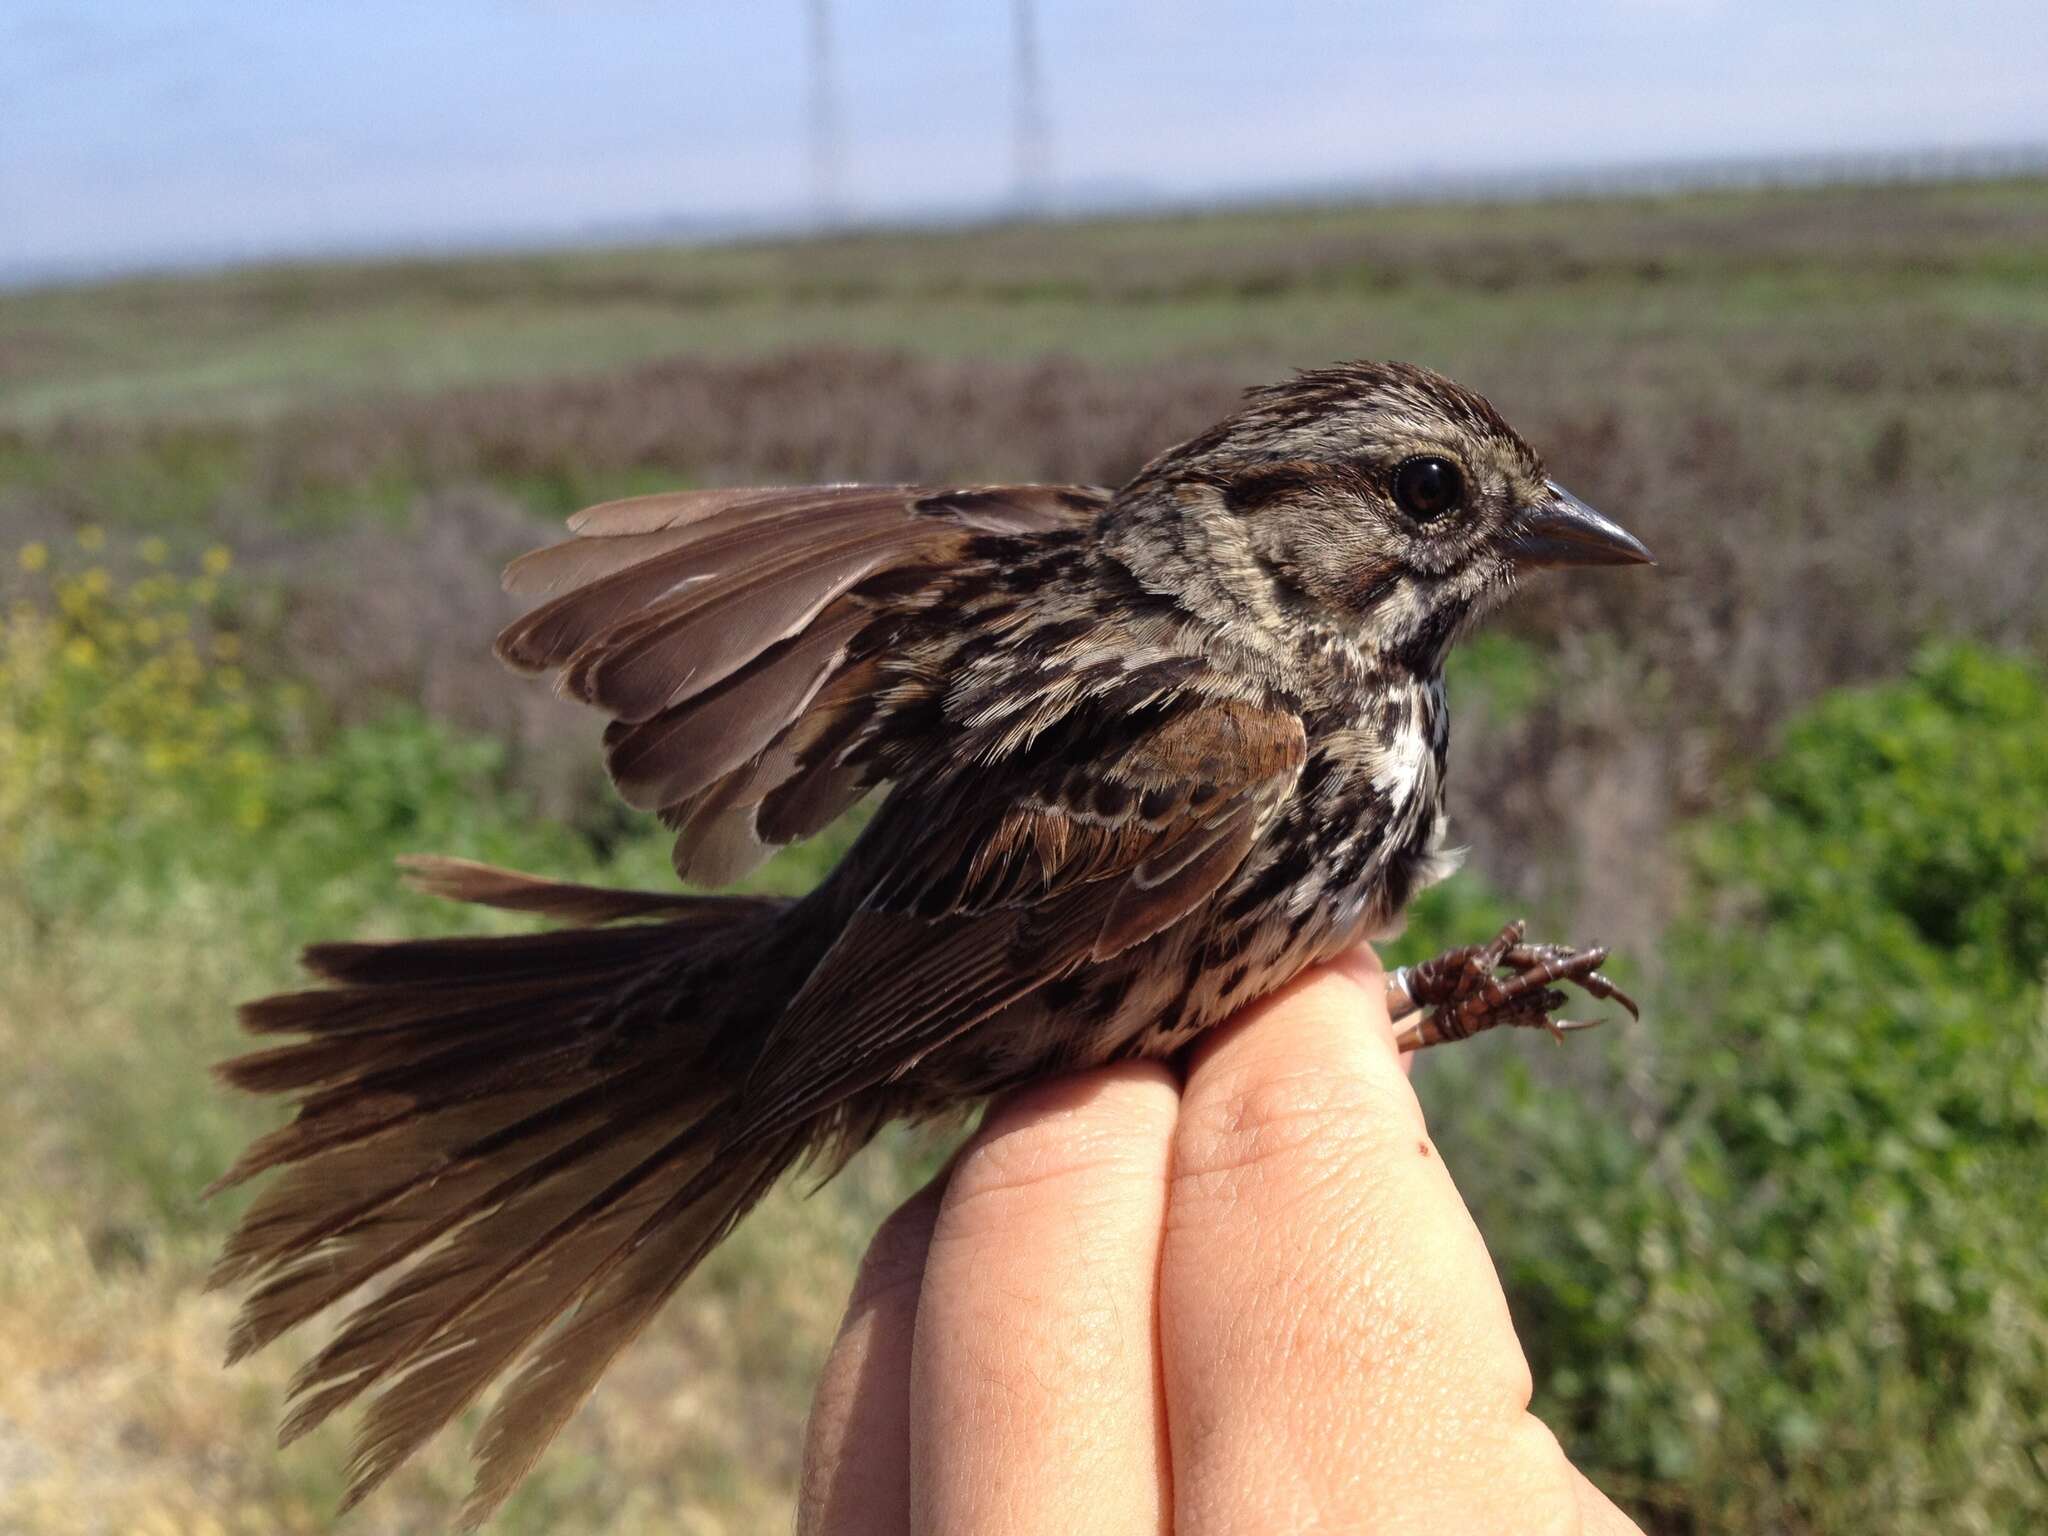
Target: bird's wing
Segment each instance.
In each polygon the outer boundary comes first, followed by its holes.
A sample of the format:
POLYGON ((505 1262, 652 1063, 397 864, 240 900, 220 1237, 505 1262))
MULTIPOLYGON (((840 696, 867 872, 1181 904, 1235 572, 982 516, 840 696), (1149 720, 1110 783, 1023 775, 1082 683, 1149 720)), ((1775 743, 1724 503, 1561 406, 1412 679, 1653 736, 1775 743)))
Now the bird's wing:
POLYGON ((714 885, 738 877, 778 845, 811 835, 875 786, 874 769, 846 765, 837 749, 857 735, 874 700, 874 653, 887 642, 889 592, 902 592, 921 570, 941 575, 972 555, 978 541, 1086 526, 1108 502, 1108 492, 1088 487, 1022 485, 946 489, 896 485, 689 491, 594 506, 570 520, 573 539, 523 556, 505 571, 506 589, 541 603, 498 636, 497 653, 517 669, 556 672, 558 692, 603 709, 612 719, 605 738, 607 767, 627 803, 657 812, 678 831, 675 865, 683 877, 714 885))
POLYGON ((772 1134, 909 1069, 931 1050, 1052 979, 1120 952, 1172 926, 1213 894, 1242 863, 1260 829, 1296 779, 1307 754, 1303 724, 1293 713, 1229 700, 1187 701, 1116 751, 1068 765, 1054 785, 1040 792, 1010 793, 970 775, 931 788, 908 783, 893 794, 849 864, 868 885, 857 909, 768 1038, 744 1089, 749 1134, 772 1134))

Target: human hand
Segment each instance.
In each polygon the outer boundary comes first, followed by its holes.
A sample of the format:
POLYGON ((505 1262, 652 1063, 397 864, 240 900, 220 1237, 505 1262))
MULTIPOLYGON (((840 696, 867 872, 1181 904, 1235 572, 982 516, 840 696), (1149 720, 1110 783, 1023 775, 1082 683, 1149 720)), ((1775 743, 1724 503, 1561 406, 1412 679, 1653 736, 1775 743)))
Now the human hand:
POLYGON ((999 1103, 947 1171, 892 1216, 874 1240, 820 1384, 805 1455, 798 1530, 827 1536, 916 1533, 1251 1532, 1634 1532, 1637 1528, 1568 1463, 1553 1435, 1527 1411, 1531 1379, 1482 1240, 1433 1148, 1391 1039, 1378 963, 1363 948, 1264 1001, 1202 1043, 1184 1085, 1157 1064, 1128 1064, 1038 1085, 999 1103))

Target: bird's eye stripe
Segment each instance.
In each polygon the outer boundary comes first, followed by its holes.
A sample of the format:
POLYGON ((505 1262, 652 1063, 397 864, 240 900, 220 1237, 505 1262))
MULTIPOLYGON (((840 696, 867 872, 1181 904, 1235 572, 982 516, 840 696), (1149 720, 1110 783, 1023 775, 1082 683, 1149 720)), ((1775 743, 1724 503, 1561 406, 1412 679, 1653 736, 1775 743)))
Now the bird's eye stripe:
POLYGON ((1270 466, 1241 473, 1230 479, 1223 487, 1225 505, 1234 513, 1254 512, 1279 497, 1305 490, 1318 482, 1319 476, 1307 468, 1296 466, 1270 466))

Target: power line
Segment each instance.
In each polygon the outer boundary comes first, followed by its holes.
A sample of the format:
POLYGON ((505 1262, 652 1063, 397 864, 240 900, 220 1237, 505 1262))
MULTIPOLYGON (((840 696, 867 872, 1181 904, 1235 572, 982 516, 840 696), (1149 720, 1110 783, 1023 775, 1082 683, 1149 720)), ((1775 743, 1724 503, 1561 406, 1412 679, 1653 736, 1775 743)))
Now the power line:
POLYGON ((1013 0, 1014 96, 1014 174, 1012 201, 1019 210, 1042 210, 1049 202, 1051 175, 1050 123, 1044 98, 1034 0, 1013 0))
POLYGON ((811 215, 814 225, 823 228, 842 222, 844 214, 839 114, 834 78, 833 52, 828 0, 808 0, 809 128, 811 215))

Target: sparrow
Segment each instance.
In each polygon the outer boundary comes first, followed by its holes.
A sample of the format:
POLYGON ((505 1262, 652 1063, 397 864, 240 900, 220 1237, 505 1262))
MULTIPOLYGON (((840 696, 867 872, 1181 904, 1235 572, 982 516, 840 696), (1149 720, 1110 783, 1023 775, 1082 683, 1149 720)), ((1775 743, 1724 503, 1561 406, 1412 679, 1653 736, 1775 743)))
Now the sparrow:
MULTIPOLYGON (((285 1443, 365 1398, 343 1508, 355 1504, 499 1377, 505 1381, 479 1432, 469 1525, 497 1508, 623 1348, 777 1179, 800 1163, 831 1173, 889 1122, 946 1116, 1030 1080, 1128 1058, 1165 1058, 1304 969, 1396 926, 1409 899, 1455 865, 1446 840, 1446 652, 1535 568, 1648 562, 1643 544, 1564 490, 1485 398, 1417 365, 1355 361, 1251 391, 1237 413, 1153 459, 1119 490, 1072 486, 835 486, 685 491, 604 504, 571 518, 572 538, 514 561, 504 584, 536 605, 497 638, 499 656, 607 715, 604 757, 620 795, 675 829, 675 870, 692 886, 722 886, 886 787, 854 845, 803 898, 608 890, 439 857, 409 860, 413 883, 434 893, 553 920, 531 934, 313 945, 303 959, 319 985, 244 1005, 248 1031, 292 1038, 219 1067, 234 1087, 295 1100, 294 1118, 251 1144, 215 1187, 276 1171, 227 1242, 212 1279, 248 1289, 229 1341, 231 1363, 347 1297, 354 1309, 293 1381, 285 1443)), ((1411 1050, 1502 1025, 1563 1028, 1564 981, 1635 1007, 1599 973, 1606 951, 1528 944, 1519 928, 1394 976, 1389 993, 1411 1050)))

